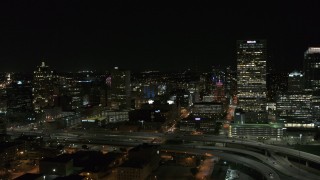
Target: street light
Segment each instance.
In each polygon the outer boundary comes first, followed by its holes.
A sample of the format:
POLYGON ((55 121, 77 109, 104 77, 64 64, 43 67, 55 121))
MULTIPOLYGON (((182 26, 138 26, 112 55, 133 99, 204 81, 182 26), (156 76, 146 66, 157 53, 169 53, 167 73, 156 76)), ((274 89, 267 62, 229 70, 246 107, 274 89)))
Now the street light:
POLYGON ((298 147, 299 151, 299 175, 300 173, 300 168, 301 164, 300 159, 300 154, 301 142, 302 134, 299 135, 300 141, 300 143, 298 147))
POLYGON ((140 120, 142 121, 138 121, 142 123, 142 128, 143 126, 144 120, 140 120))

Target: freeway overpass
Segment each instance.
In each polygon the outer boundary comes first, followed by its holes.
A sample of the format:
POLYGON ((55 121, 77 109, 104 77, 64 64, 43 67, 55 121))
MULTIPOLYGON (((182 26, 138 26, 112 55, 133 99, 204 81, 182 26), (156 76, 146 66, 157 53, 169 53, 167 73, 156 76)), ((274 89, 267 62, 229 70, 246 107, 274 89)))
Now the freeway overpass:
POLYGON ((165 146, 161 146, 162 151, 171 151, 185 153, 190 154, 203 155, 208 153, 212 153, 220 158, 227 161, 241 164, 253 169, 257 171, 263 175, 259 179, 261 178, 269 180, 270 179, 280 180, 280 178, 278 174, 275 170, 264 164, 255 160, 250 159, 242 156, 230 153, 223 152, 219 150, 215 150, 211 149, 211 150, 199 148, 200 147, 194 148, 193 148, 182 146, 184 147, 173 145, 174 146, 166 145, 165 146), (272 176, 269 175, 272 174, 272 176))
MULTIPOLYGON (((84 139, 89 139, 101 137, 99 138, 104 139, 109 139, 113 138, 120 139, 126 138, 131 139, 147 138, 170 139, 181 139, 187 141, 206 142, 210 142, 228 144, 234 144, 241 145, 258 149, 263 150, 267 152, 276 153, 280 154, 284 156, 291 156, 306 162, 312 162, 320 166, 320 156, 289 148, 285 147, 271 145, 258 142, 250 140, 246 140, 229 138, 221 136, 209 135, 194 135, 172 134, 155 133, 147 132, 134 132, 104 131, 106 130, 98 131, 79 131, 73 130, 75 131, 70 131, 66 133, 52 133, 50 137, 69 138, 72 136, 76 136, 80 137, 80 136, 84 139)), ((40 132, 32 132, 32 134, 42 135, 45 136, 45 134, 40 132)), ((9 133, 15 135, 19 135, 23 132, 11 132, 9 133)))
POLYGON ((169 139, 182 139, 186 141, 208 142, 222 143, 225 144, 236 144, 248 147, 250 147, 266 151, 267 152, 276 153, 280 154, 284 156, 288 156, 289 155, 298 159, 298 158, 307 162, 312 162, 320 166, 320 156, 319 156, 305 152, 285 147, 271 145, 258 142, 254 141, 238 139, 229 138, 211 135, 201 135, 195 136, 189 135, 179 136, 175 135, 171 135, 169 136, 165 136, 169 139))
MULTIPOLYGON (((50 134, 52 138, 66 139, 69 142, 75 142, 95 144, 105 144, 125 146, 134 146, 140 144, 144 142, 152 142, 153 138, 164 139, 178 139, 187 141, 204 142, 211 142, 227 144, 235 144, 248 147, 254 148, 258 150, 262 150, 270 153, 276 162, 281 162, 282 166, 276 165, 275 168, 279 168, 280 171, 286 174, 291 173, 295 177, 304 178, 315 179, 315 176, 311 174, 302 170, 297 171, 297 169, 295 166, 291 166, 283 167, 287 159, 283 159, 283 156, 291 156, 320 165, 320 157, 312 154, 284 147, 277 146, 265 144, 254 141, 228 138, 219 136, 209 135, 196 135, 170 134, 138 132, 121 132, 99 131, 71 131, 62 133, 60 132, 50 134), (282 157, 276 154, 282 154, 282 157), (83 142, 83 139, 88 141, 83 142), (297 174, 298 171, 301 175, 297 174)), ((262 154, 256 153, 252 151, 247 152, 234 148, 220 147, 220 150, 235 155, 236 153, 240 153, 248 155, 255 155, 255 158, 260 161, 267 161, 262 159, 267 157, 262 154)), ((192 149, 201 149, 205 151, 210 151, 215 150, 208 148, 204 149, 200 145, 192 149)), ((216 150, 218 147, 210 147, 216 150)), ((182 148, 191 148, 185 146, 182 148)), ((271 161, 265 162, 270 164, 271 161)), ((10 132, 13 134, 16 132, 10 132)), ((40 134, 39 132, 34 134, 40 134)))

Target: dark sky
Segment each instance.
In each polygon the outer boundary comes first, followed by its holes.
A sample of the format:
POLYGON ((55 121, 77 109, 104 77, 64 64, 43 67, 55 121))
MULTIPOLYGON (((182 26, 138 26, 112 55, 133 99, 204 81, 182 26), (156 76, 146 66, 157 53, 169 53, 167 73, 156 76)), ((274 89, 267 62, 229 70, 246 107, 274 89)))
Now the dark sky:
POLYGON ((294 69, 301 69, 303 54, 308 46, 320 46, 320 3, 315 0, 301 1, 279 1, 264 3, 260 1, 185 1, 176 2, 170 1, 129 1, 111 0, 97 1, 65 0, 23 0, 19 1, 9 0, 0 2, 0 58, 1 62, 0 71, 21 71, 30 72, 44 60, 53 68, 59 71, 86 69, 106 70, 112 67, 117 66, 135 71, 146 69, 173 70, 179 71, 192 66, 202 70, 208 70, 210 66, 223 66, 228 65, 235 66, 235 47, 237 39, 268 39, 269 64, 280 70, 290 71, 294 69))

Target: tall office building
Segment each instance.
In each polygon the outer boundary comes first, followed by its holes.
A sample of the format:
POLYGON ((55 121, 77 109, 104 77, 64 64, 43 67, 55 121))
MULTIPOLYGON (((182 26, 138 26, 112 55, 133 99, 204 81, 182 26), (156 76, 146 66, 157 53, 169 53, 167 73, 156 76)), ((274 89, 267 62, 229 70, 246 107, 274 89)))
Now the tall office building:
POLYGON ((236 75, 236 71, 231 69, 231 67, 227 67, 225 73, 225 82, 224 84, 227 97, 231 96, 231 97, 236 94, 236 82, 237 84, 236 75))
POLYGON ((304 89, 304 83, 303 74, 297 71, 293 71, 295 72, 290 73, 288 77, 288 91, 291 92, 302 92, 304 89))
POLYGON ((107 106, 112 109, 129 109, 131 106, 131 96, 130 75, 130 71, 122 70, 121 70, 117 67, 113 67, 115 68, 110 71, 110 75, 111 76, 106 79, 106 84, 108 85, 109 89, 107 93, 108 99, 107 106))
POLYGON ((266 100, 266 63, 267 59, 266 50, 266 40, 238 40, 237 43, 237 88, 238 92, 239 108, 240 108, 246 111, 254 111, 256 112, 261 110, 265 104, 266 100))
POLYGON ((304 61, 303 65, 305 76, 305 78, 306 88, 315 90, 320 89, 320 47, 310 47, 304 54, 304 61))
POLYGON ((35 112, 40 112, 43 108, 47 107, 55 105, 54 104, 54 98, 53 94, 54 86, 54 78, 53 71, 51 71, 49 67, 43 61, 41 65, 37 67, 33 74, 33 87, 32 91, 33 99, 33 104, 35 112))
POLYGON ((289 92, 285 94, 279 94, 277 98, 276 106, 277 110, 280 114, 279 113, 280 120, 285 120, 288 122, 306 122, 311 120, 312 116, 312 93, 308 91, 303 91, 301 92, 289 92))
POLYGON ((78 83, 72 75, 73 74, 67 74, 63 75, 60 75, 59 78, 59 104, 61 107, 63 111, 74 111, 80 108, 82 105, 81 86, 78 84, 82 83, 81 81, 79 82, 78 83))
POLYGON ((216 83, 216 86, 214 92, 213 90, 214 96, 213 101, 216 102, 225 104, 226 103, 226 99, 224 85, 223 83, 219 81, 219 82, 216 83))
MULTIPOLYGON (((276 102, 277 95, 280 94, 286 93, 288 90, 288 82, 289 78, 288 77, 288 73, 284 72, 278 72, 272 71, 274 72, 268 72, 267 75, 267 96, 268 102, 276 102)), ((290 79, 290 83, 294 83, 293 81, 295 81, 295 75, 293 73, 293 77, 294 79, 290 79)), ((297 76, 297 78, 301 78, 299 77, 297 76)), ((289 88, 294 87, 292 86, 289 88)), ((290 84, 292 85, 294 84, 290 84)))
POLYGON ((13 82, 6 87, 7 97, 7 114, 10 114, 29 113, 33 112, 32 101, 32 88, 30 83, 28 82, 16 81, 18 82, 13 82))

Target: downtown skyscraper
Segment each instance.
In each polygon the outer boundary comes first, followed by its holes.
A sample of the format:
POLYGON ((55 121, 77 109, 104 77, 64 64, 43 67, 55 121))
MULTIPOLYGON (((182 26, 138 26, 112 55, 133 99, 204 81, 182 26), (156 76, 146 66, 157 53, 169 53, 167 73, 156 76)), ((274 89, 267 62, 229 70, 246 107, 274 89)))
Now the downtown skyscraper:
POLYGON ((266 67, 267 57, 266 40, 237 40, 237 85, 238 107, 246 111, 252 111, 257 112, 262 110, 265 104, 266 100, 266 90, 267 92, 266 83, 266 67))
POLYGON ((111 109, 130 109, 131 105, 131 82, 130 78, 131 74, 130 71, 126 70, 122 70, 117 67, 113 67, 115 68, 111 70, 110 75, 111 76, 106 79, 106 84, 108 85, 109 89, 108 88, 107 106, 111 109))
POLYGON ((307 89, 319 90, 320 88, 320 47, 309 47, 305 53, 304 54, 304 61, 303 65, 305 76, 305 84, 307 89))
POLYGON ((50 68, 50 67, 45 64, 45 62, 42 62, 41 65, 36 68, 33 73, 33 89, 32 89, 34 112, 39 112, 44 108, 49 107, 54 105, 54 97, 53 93, 54 87, 54 77, 53 72, 50 68))

